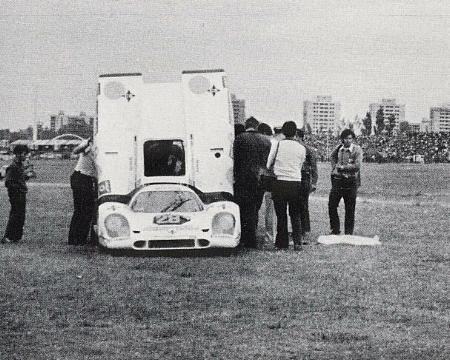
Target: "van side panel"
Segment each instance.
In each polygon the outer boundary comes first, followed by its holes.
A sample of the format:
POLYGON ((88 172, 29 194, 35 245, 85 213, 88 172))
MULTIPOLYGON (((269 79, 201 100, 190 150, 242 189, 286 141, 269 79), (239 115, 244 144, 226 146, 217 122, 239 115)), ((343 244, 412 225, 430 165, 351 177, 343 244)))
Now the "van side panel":
POLYGON ((99 78, 98 111, 98 130, 94 140, 96 152, 96 160, 98 171, 99 195, 111 193, 116 194, 126 194, 133 190, 136 184, 135 139, 136 126, 140 117, 140 109, 142 80, 142 76, 103 76, 99 78))
POLYGON ((234 125, 230 111, 230 100, 229 91, 226 87, 224 73, 221 69, 214 72, 183 72, 182 79, 182 85, 184 101, 184 107, 187 135, 191 143, 193 185, 203 192, 224 192, 233 193, 233 172, 232 145, 234 138, 234 125))

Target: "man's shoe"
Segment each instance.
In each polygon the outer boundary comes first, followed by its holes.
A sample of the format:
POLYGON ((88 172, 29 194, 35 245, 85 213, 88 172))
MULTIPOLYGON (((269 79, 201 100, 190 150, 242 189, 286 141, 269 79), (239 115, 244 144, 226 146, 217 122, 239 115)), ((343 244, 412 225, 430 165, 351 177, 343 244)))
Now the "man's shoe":
POLYGON ((1 243, 12 243, 12 241, 6 237, 4 237, 1 239, 1 243))
POLYGON ((294 251, 302 251, 303 249, 301 244, 294 244, 294 251))
POLYGON ((331 230, 330 235, 340 235, 340 231, 335 232, 337 231, 332 231, 331 230))

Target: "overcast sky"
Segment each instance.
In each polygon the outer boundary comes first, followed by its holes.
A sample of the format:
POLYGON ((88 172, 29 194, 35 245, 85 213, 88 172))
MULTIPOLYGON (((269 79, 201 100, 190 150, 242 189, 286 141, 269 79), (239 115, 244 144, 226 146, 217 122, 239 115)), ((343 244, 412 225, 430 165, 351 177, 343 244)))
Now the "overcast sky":
POLYGON ((37 119, 49 126, 49 115, 62 110, 72 115, 83 111, 94 115, 97 76, 104 73, 127 72, 142 72, 148 81, 179 81, 181 70, 223 68, 227 72, 229 88, 239 97, 246 100, 246 113, 272 125, 292 120, 302 123, 303 101, 313 99, 318 95, 330 95, 342 104, 342 117, 353 118, 368 111, 369 103, 378 102, 383 98, 396 98, 398 102, 406 104, 406 120, 416 123, 429 116, 429 107, 450 102, 450 7, 447 1, 427 0, 378 1, 374 0, 323 0, 288 1, 284 0, 192 1, 73 0, 69 1, 0 0, 0 53, 2 72, 0 79, 0 128, 23 128, 32 123, 36 111, 37 119))

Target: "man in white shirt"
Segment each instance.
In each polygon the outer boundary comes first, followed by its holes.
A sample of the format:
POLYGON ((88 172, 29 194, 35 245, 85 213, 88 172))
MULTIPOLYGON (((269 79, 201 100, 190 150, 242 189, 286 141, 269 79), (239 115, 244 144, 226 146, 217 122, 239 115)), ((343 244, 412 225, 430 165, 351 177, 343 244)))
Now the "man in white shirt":
POLYGON ((287 249, 289 245, 287 217, 287 211, 288 207, 292 226, 292 233, 294 245, 294 250, 301 250, 302 238, 301 220, 300 216, 301 210, 301 171, 306 155, 306 148, 295 139, 297 128, 295 122, 289 121, 283 124, 282 131, 285 138, 276 143, 272 144, 267 163, 267 169, 272 167, 277 178, 274 183, 272 191, 275 210, 277 218, 277 233, 275 243, 276 249, 287 249))
POLYGON ((79 158, 76 166, 70 180, 73 193, 74 207, 74 212, 71 221, 68 240, 69 245, 83 245, 87 243, 87 240, 95 214, 95 204, 96 194, 95 190, 96 178, 96 167, 92 147, 91 139, 87 139, 82 142, 73 150, 73 154, 78 154, 79 158))

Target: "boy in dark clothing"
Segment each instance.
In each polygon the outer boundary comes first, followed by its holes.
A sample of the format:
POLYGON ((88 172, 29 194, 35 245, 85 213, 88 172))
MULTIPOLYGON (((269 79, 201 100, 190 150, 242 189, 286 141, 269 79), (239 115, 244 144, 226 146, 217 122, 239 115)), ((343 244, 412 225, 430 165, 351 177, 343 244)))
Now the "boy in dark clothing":
POLYGON ((7 187, 9 199, 11 206, 10 212, 5 234, 1 242, 4 243, 18 242, 22 238, 25 219, 26 199, 27 188, 26 181, 29 177, 27 174, 27 167, 25 167, 23 163, 28 152, 28 147, 24 145, 17 145, 13 151, 15 157, 11 165, 7 168, 5 178, 5 186, 7 187))

